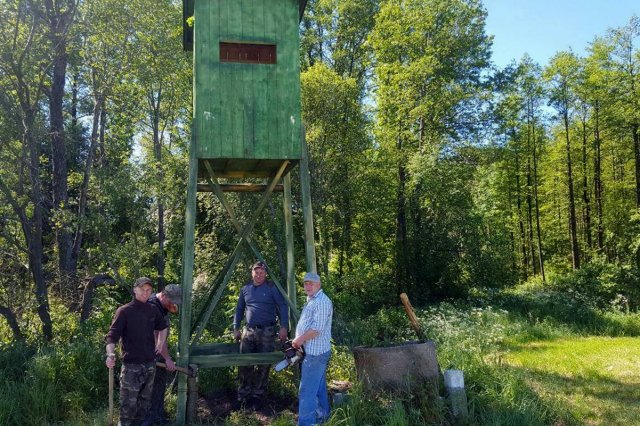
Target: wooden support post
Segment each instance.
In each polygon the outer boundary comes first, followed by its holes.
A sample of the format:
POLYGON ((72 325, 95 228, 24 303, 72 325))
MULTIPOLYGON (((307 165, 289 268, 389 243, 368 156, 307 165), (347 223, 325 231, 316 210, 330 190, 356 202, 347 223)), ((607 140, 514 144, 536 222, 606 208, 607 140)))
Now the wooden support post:
POLYGON ((307 271, 317 272, 314 231, 313 226, 313 214, 311 200, 310 181, 311 181, 308 158, 308 153, 306 141, 303 129, 302 140, 302 145, 300 165, 300 173, 303 211, 305 228, 305 247, 307 271))
MULTIPOLYGON (((232 270, 238 261, 240 254, 240 248, 243 242, 246 242, 249 247, 260 260, 264 262, 262 255, 252 242, 250 235, 254 225, 263 209, 269 199, 274 188, 289 164, 288 160, 283 162, 280 168, 267 187, 266 191, 263 195, 258 206, 249 220, 242 229, 224 195, 220 189, 220 185, 215 180, 215 174, 209 162, 205 161, 205 166, 209 174, 209 185, 218 198, 229 215, 233 224, 239 235, 239 240, 233 252, 216 278, 213 287, 220 281, 220 277, 224 276, 222 283, 218 284, 218 288, 215 293, 210 295, 205 309, 197 320, 195 329, 196 333, 192 343, 197 344, 211 315, 231 276, 232 270)), ((276 277, 272 276, 273 281, 289 305, 291 306, 291 301, 278 281, 276 277)), ((294 316, 297 318, 298 312, 293 312, 294 316)))
POLYGON ((194 364, 190 364, 190 368, 193 374, 189 376, 187 381, 188 383, 187 414, 186 422, 190 424, 196 423, 197 419, 198 386, 198 366, 194 364))
MULTIPOLYGON (((192 137, 190 149, 189 174, 186 205, 182 273, 182 306, 180 312, 180 327, 178 351, 178 366, 186 368, 189 362, 189 343, 191 328, 193 275, 194 263, 194 248, 195 232, 198 162, 195 129, 192 129, 192 137)), ((179 375, 178 382, 176 417, 176 423, 184 426, 186 418, 187 380, 186 375, 179 375)))
MULTIPOLYGON (((262 254, 257 248, 250 235, 251 229, 245 232, 236 218, 234 212, 222 191, 210 162, 207 159, 204 163, 208 171, 209 175, 207 178, 209 188, 217 197, 229 215, 233 225, 240 236, 240 244, 245 241, 256 258, 266 264, 267 264, 262 254)), ((274 283, 290 307, 295 307, 295 296, 293 302, 283 288, 276 276, 272 274, 271 278, 274 283)), ((270 185, 266 187, 269 193, 272 186, 279 178, 284 169, 282 167, 270 185)), ((299 313, 294 309, 292 312, 293 318, 297 320, 299 313)), ((200 328, 201 324, 201 318, 200 317, 196 323, 200 328)), ((230 267, 228 265, 223 268, 223 272, 230 267)), ((253 221, 250 221, 246 226, 253 225, 253 221)), ((209 316, 205 316, 205 322, 208 321, 209 316)), ((199 335, 193 341, 197 343, 199 335)), ((260 211, 265 204, 261 204, 260 211)), ((238 245, 235 250, 239 250, 238 245)), ((206 303, 209 305, 210 301, 206 303)))
POLYGON ((292 203, 291 180, 290 172, 284 178, 284 188, 283 207, 285 223, 285 232, 287 255, 287 290, 290 302, 291 301, 289 318, 291 334, 293 334, 297 322, 296 289, 294 246, 293 224, 292 213, 292 203))

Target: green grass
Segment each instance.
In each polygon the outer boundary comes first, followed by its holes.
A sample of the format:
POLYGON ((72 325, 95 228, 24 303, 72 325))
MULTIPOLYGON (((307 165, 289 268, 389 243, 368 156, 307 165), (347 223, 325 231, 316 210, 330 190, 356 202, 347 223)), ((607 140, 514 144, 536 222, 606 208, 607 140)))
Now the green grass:
POLYGON ((640 338, 574 337, 548 341, 529 342, 514 349, 505 358, 506 362, 522 371, 524 379, 544 401, 559 401, 569 409, 576 418, 589 425, 625 425, 638 424, 640 417, 640 338))
MULTIPOLYGON (((564 426, 589 424, 614 425, 640 424, 640 342, 640 325, 640 314, 611 310, 604 312, 571 297, 554 292, 517 289, 509 292, 480 292, 468 301, 445 302, 415 311, 427 337, 435 342, 441 369, 453 368, 463 370, 469 403, 468 425, 564 426)), ((107 375, 103 363, 103 330, 106 325, 73 332, 55 345, 5 345, 0 348, 0 376, 5 380, 0 386, 0 424, 17 425, 59 424, 72 426, 88 424, 103 426, 106 418, 107 375)), ((327 426, 394 425, 448 425, 454 423, 439 399, 417 393, 371 396, 365 394, 357 383, 351 347, 358 345, 382 345, 416 340, 402 307, 385 308, 366 318, 352 318, 348 309, 336 307, 334 351, 329 367, 328 380, 355 382, 344 404, 335 408, 327 426)), ((235 386, 235 373, 230 369, 203 369, 200 375, 201 392, 235 386)), ((272 377, 269 390, 272 395, 295 398, 297 392, 290 370, 272 377)), ((257 419, 242 413, 237 413, 220 422, 229 425, 255 424, 257 419)), ((270 422, 274 426, 294 424, 295 415, 286 410, 270 422)), ((174 393, 167 401, 170 412, 176 410, 174 393)))

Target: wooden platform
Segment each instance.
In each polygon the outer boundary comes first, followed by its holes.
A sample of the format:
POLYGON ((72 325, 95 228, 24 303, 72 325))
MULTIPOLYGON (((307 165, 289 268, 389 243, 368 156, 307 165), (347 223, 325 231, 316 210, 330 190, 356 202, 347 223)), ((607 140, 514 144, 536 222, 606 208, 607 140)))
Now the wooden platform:
POLYGON ((193 346, 190 351, 189 364, 195 364, 200 368, 209 368, 220 367, 274 364, 282 360, 285 357, 281 351, 276 351, 268 353, 239 353, 239 343, 217 343, 215 344, 209 344, 193 346))

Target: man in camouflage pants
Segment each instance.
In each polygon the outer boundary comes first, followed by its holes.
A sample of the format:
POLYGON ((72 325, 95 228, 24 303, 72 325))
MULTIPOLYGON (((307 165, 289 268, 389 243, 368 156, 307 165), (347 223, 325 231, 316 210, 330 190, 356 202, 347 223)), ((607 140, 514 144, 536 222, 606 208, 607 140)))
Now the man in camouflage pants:
MULTIPOLYGON (((154 332, 164 330, 168 327, 160 312, 156 307, 146 303, 152 292, 152 281, 146 277, 142 277, 136 280, 133 290, 135 297, 131 302, 117 309, 106 337, 106 347, 107 357, 105 363, 108 369, 115 368, 115 346, 120 340, 123 360, 120 378, 120 420, 119 425, 125 426, 131 425, 140 420, 147 414, 150 404, 155 371, 156 342, 154 332)), ((159 341, 158 348, 165 342, 159 341)))
MULTIPOLYGON (((266 281, 266 265, 262 262, 256 262, 252 268, 252 280, 241 289, 235 312, 233 327, 235 340, 241 340, 240 353, 256 353, 271 352, 275 350, 275 344, 276 330, 281 341, 286 340, 288 328, 288 307, 282 295, 274 284, 266 281), (240 327, 243 317, 246 317, 246 325, 241 334, 240 327), (276 313, 280 321, 279 330, 276 324, 276 313)), ((270 365, 240 366, 239 369, 238 405, 258 410, 263 405, 268 379, 270 365)))

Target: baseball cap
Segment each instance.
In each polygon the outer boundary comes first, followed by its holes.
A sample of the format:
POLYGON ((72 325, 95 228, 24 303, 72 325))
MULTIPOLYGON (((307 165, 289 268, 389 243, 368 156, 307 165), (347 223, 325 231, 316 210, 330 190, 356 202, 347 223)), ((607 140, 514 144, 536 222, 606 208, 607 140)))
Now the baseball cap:
POLYGON ((320 282, 320 276, 316 273, 312 272, 308 272, 304 275, 303 282, 311 281, 309 282, 320 282))
POLYGON ((145 284, 149 284, 149 285, 153 286, 153 283, 151 279, 147 277, 139 277, 135 282, 133 287, 135 288, 141 286, 145 284))
POLYGON ((162 292, 171 302, 177 305, 182 303, 182 294, 181 287, 176 284, 170 284, 165 286, 162 292))
POLYGON ((261 268, 266 270, 266 266, 264 262, 260 261, 256 261, 258 262, 254 263, 251 269, 253 270, 257 268, 261 268))

